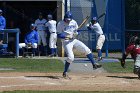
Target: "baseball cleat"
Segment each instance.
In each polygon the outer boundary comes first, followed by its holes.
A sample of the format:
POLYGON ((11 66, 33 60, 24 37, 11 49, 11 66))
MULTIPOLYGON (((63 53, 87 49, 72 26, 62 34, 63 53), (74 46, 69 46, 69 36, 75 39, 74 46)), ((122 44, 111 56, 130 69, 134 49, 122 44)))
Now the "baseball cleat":
POLYGON ((47 57, 54 57, 54 54, 51 54, 47 57))
POLYGON ((65 72, 64 71, 62 75, 65 79, 67 77, 67 73, 65 72))
POLYGON ((63 72, 62 77, 63 75, 63 78, 67 79, 71 79, 67 74, 66 72, 63 72))
POLYGON ((101 68, 103 66, 101 65, 96 63, 94 64, 93 65, 93 69, 101 68))
POLYGON ((102 57, 100 57, 96 60, 99 61, 103 60, 102 59, 102 57))

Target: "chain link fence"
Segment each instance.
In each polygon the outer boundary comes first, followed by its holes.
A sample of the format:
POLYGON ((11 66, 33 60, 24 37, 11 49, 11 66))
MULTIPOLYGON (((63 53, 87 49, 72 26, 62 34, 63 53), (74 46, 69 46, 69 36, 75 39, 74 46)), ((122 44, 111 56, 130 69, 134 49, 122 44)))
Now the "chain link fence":
MULTIPOLYGON (((86 24, 89 23, 91 18, 91 17, 95 16, 96 13, 98 18, 102 13, 107 12, 107 8, 108 0, 71 0, 71 10, 73 14, 74 19, 76 20, 79 25, 85 19, 87 15, 91 15, 90 16, 89 20, 85 24, 80 30, 82 30, 81 34, 78 37, 78 39, 84 43, 94 52, 95 56, 97 56, 96 45, 97 38, 96 34, 92 31, 88 31, 86 27, 86 24)), ((107 48, 106 47, 108 43, 108 50, 109 52, 108 57, 121 57, 121 39, 121 28, 112 23, 107 19, 106 20, 106 15, 99 20, 99 24, 100 24, 103 30, 106 37, 106 41, 105 42, 102 50, 103 52, 103 57, 106 57, 106 52, 107 48), (108 24, 108 30, 110 31, 106 31, 106 25, 104 24, 108 24), (109 23, 106 23, 106 21, 109 21, 109 23), (117 41, 118 45, 115 45, 117 41)), ((109 15, 112 16, 117 12, 113 10, 112 7, 113 4, 110 4, 109 15), (111 14, 112 13, 114 14, 111 14)), ((76 52, 78 56, 78 54, 80 53, 76 52)), ((111 0, 112 2, 114 1, 112 0, 111 0)), ((110 20, 112 20, 111 17, 110 20)), ((118 9, 117 11, 119 11, 118 9)))

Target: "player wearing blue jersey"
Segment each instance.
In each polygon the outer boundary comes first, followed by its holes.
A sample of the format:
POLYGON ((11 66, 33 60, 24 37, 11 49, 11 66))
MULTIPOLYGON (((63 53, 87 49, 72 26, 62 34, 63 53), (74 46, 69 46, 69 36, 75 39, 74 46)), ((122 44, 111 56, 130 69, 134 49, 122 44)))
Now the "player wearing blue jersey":
MULTIPOLYGON (((6 20, 2 15, 3 11, 0 9, 0 30, 4 30, 6 27, 6 20)), ((0 44, 4 43, 3 42, 4 37, 4 33, 0 33, 0 44)))
POLYGON ((38 38, 38 33, 35 29, 35 24, 31 24, 30 27, 31 31, 29 32, 25 35, 25 40, 24 38, 25 43, 21 43, 19 44, 19 48, 23 50, 24 52, 24 48, 27 47, 31 47, 32 49, 32 54, 35 54, 35 49, 37 48, 38 38))
POLYGON ((63 77, 67 77, 67 73, 70 63, 72 63, 74 61, 74 57, 73 48, 74 48, 80 52, 85 54, 87 57, 91 62, 93 66, 93 69, 96 69, 101 67, 102 66, 96 63, 95 62, 93 58, 94 58, 93 55, 88 47, 83 43, 75 38, 74 38, 77 33, 78 35, 77 28, 78 30, 78 25, 76 21, 74 19, 73 21, 72 14, 69 10, 68 13, 67 11, 64 17, 64 20, 61 21, 57 24, 58 38, 61 38, 62 40, 63 46, 66 53, 67 57, 65 64, 64 72, 63 73, 63 77))
POLYGON ((89 24, 87 24, 87 28, 90 30, 94 31, 95 32, 97 37, 97 41, 96 48, 98 52, 98 61, 102 60, 102 51, 101 50, 105 40, 105 34, 104 36, 103 31, 101 27, 97 21, 97 18, 95 17, 94 16, 89 24))

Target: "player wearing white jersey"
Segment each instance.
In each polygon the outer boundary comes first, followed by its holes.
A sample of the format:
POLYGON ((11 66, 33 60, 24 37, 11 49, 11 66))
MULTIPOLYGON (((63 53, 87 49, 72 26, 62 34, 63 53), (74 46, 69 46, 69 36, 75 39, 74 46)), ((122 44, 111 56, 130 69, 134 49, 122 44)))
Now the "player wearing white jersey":
POLYGON ((50 57, 57 56, 57 48, 56 44, 57 40, 56 27, 56 23, 58 23, 54 20, 52 20, 53 18, 51 14, 50 13, 47 17, 48 21, 45 25, 46 28, 47 26, 50 33, 49 46, 51 50, 51 52, 50 57))
POLYGON ((78 40, 74 38, 74 34, 77 33, 78 25, 76 21, 74 19, 73 21, 72 15, 70 11, 69 11, 67 12, 66 13, 64 17, 64 20, 60 21, 57 26, 58 35, 59 36, 57 37, 62 39, 63 46, 66 53, 67 57, 65 64, 64 72, 63 73, 63 77, 67 77, 67 74, 66 74, 70 64, 71 63, 75 60, 74 59, 73 48, 74 48, 80 52, 84 53, 91 62, 93 66, 94 69, 99 68, 102 66, 96 63, 95 62, 93 58, 93 55, 90 50, 85 44, 78 40))
POLYGON ((90 23, 90 24, 87 25, 87 27, 90 31, 91 30, 95 31, 97 37, 97 41, 96 48, 98 52, 98 61, 102 60, 102 51, 101 50, 105 40, 105 34, 104 36, 103 31, 101 27, 97 21, 96 22, 97 18, 95 17, 93 17, 90 23))
POLYGON ((40 52, 41 48, 40 50, 41 46, 41 40, 43 44, 43 51, 44 53, 42 54, 46 54, 47 50, 47 44, 46 37, 47 35, 46 31, 45 24, 47 21, 48 20, 44 19, 42 13, 39 13, 39 18, 36 20, 35 21, 36 29, 39 35, 38 41, 38 45, 40 47, 38 47, 40 52))

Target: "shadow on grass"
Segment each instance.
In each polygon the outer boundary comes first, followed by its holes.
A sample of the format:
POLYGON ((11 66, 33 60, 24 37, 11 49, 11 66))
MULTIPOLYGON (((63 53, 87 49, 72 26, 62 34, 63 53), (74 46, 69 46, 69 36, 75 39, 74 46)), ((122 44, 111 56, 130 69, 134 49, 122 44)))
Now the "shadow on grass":
POLYGON ((138 77, 125 76, 106 76, 109 77, 114 78, 118 78, 131 79, 138 79, 138 77))

